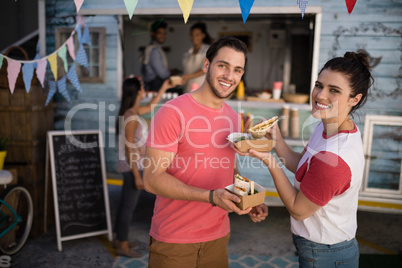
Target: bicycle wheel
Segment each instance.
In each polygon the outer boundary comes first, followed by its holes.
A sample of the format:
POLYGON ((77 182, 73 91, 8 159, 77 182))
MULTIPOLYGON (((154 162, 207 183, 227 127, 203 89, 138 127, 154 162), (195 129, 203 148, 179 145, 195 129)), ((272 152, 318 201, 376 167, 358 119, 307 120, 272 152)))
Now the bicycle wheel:
POLYGON ((6 204, 1 203, 0 206, 1 213, 6 217, 5 225, 1 228, 7 228, 10 226, 14 225, 0 240, 0 249, 4 254, 11 255, 19 251, 24 245, 29 235, 31 229, 33 217, 33 204, 31 196, 27 189, 21 186, 14 186, 7 189, 7 191, 3 194, 2 199, 6 204), (18 215, 18 218, 14 215, 18 215))

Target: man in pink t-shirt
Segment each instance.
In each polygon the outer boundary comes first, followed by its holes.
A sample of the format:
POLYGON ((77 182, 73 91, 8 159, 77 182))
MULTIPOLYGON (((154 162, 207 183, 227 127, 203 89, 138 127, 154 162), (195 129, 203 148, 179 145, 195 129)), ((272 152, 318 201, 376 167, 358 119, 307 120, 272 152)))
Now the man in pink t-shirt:
POLYGON ((247 48, 244 43, 233 37, 225 37, 212 44, 207 52, 203 67, 206 77, 204 83, 198 90, 188 93, 168 102, 159 109, 151 123, 144 165, 144 185, 146 190, 157 195, 150 233, 149 267, 228 267, 227 248, 230 230, 228 212, 234 212, 240 215, 249 213, 253 221, 261 221, 269 214, 265 205, 241 210, 233 203, 241 201, 238 197, 226 191, 224 187, 233 183, 233 176, 235 165, 235 153, 226 138, 231 132, 240 132, 240 119, 236 112, 224 102, 236 88, 242 78, 246 62, 246 54, 247 48))

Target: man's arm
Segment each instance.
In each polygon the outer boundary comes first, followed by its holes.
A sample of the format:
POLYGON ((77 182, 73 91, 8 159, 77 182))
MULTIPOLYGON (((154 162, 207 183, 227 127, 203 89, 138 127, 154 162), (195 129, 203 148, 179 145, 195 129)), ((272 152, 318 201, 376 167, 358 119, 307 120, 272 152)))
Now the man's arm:
MULTIPOLYGON (((174 153, 168 152, 158 149, 147 147, 146 152, 146 162, 144 170, 144 186, 146 191, 150 192, 162 197, 179 200, 199 201, 202 202, 209 203, 209 195, 210 189, 203 189, 187 185, 169 174, 166 171, 173 159, 175 155, 174 153)), ((240 215, 247 214, 252 209, 241 210, 232 202, 240 202, 240 198, 223 189, 216 189, 213 194, 213 200, 216 205, 229 212, 235 212, 240 215)))

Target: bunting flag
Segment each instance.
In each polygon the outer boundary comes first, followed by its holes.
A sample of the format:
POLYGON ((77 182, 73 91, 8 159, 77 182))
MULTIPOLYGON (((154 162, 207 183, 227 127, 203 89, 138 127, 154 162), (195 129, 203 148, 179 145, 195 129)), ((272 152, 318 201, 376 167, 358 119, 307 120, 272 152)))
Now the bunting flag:
POLYGON ((64 98, 69 102, 71 102, 71 99, 67 90, 66 83, 66 76, 63 77, 57 81, 57 85, 59 93, 61 93, 64 98))
POLYGON ((53 74, 55 80, 56 82, 58 78, 57 57, 57 53, 53 53, 52 55, 48 56, 48 58, 47 59, 50 65, 51 70, 53 74))
POLYGON ((77 12, 78 13, 84 1, 85 0, 74 0, 76 6, 77 12))
POLYGON ((349 14, 351 14, 353 10, 356 3, 356 0, 345 0, 347 8, 349 14))
POLYGON ((12 94, 13 94, 15 88, 15 84, 19 74, 20 73, 21 63, 19 62, 8 59, 7 60, 8 65, 7 67, 8 77, 9 87, 12 94))
POLYGON ((81 25, 79 24, 77 28, 76 26, 76 32, 78 40, 78 41, 81 45, 82 41, 82 34, 81 25))
POLYGON ((243 21, 245 24, 248 17, 252 6, 253 6, 254 0, 239 0, 239 2, 243 19, 243 21))
POLYGON ((89 69, 89 66, 87 56, 85 52, 85 50, 82 44, 80 44, 80 46, 76 56, 76 62, 85 67, 88 69, 89 69))
POLYGON ((77 23, 73 31, 64 43, 59 48, 49 55, 42 58, 40 58, 39 51, 39 43, 37 44, 35 60, 15 60, 5 55, 0 54, 0 70, 2 66, 3 60, 6 59, 8 63, 7 72, 9 88, 12 95, 15 89, 16 82, 20 72, 22 72, 22 76, 26 91, 29 93, 35 69, 36 76, 44 89, 45 87, 45 83, 47 64, 49 62, 51 71, 55 80, 49 83, 49 90, 46 103, 47 105, 57 90, 62 94, 67 101, 72 101, 67 91, 66 82, 68 78, 72 85, 80 92, 83 92, 79 82, 74 61, 70 69, 68 68, 67 51, 73 60, 87 68, 89 68, 88 59, 83 44, 91 45, 89 28, 85 24, 85 22, 82 16, 77 16, 77 23), (63 61, 63 66, 66 74, 63 78, 58 79, 59 74, 58 57, 63 61), (77 55, 75 55, 74 34, 77 34, 80 46, 77 55), (84 33, 82 33, 82 28, 84 28, 84 33))
POLYGON ((45 104, 46 107, 50 101, 55 94, 56 92, 56 82, 54 81, 49 80, 48 82, 49 86, 49 90, 45 104))
POLYGON ((84 31, 83 33, 81 42, 84 44, 90 45, 91 44, 90 39, 90 35, 88 26, 86 26, 84 27, 84 31))
POLYGON ((44 89, 44 81, 46 70, 47 65, 47 61, 45 57, 44 59, 39 60, 37 63, 36 75, 42 86, 44 89))
POLYGON ((304 18, 305 10, 307 6, 308 2, 308 0, 297 0, 297 6, 298 4, 300 11, 301 9, 302 18, 304 18))
POLYGON ((183 13, 184 22, 187 23, 193 4, 194 0, 178 0, 179 5, 183 13))
POLYGON ((57 54, 61 59, 62 59, 65 71, 67 74, 68 69, 67 54, 67 46, 62 46, 59 50, 57 54))
POLYGON ((29 93, 34 70, 34 63, 24 63, 23 68, 22 66, 23 79, 27 93, 29 93))
POLYGON ((129 15, 130 20, 131 20, 135 9, 138 3, 138 0, 124 0, 125 5, 128 13, 129 15))
POLYGON ((75 63, 73 63, 70 68, 66 75, 71 84, 75 87, 77 91, 82 92, 79 81, 77 76, 75 63))
POLYGON ((73 36, 71 36, 67 39, 66 43, 69 53, 70 57, 75 61, 75 49, 73 36))

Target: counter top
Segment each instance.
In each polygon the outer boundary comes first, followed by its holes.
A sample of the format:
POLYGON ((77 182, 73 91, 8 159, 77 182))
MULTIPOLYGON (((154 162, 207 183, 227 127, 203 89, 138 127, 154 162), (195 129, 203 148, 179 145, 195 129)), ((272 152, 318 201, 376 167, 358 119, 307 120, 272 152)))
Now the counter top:
MULTIPOLYGON (((297 108, 301 110, 311 111, 311 105, 308 103, 301 104, 297 103, 281 102, 270 102, 260 101, 238 100, 230 99, 225 101, 226 103, 232 107, 248 107, 255 108, 282 109, 283 106, 287 105, 290 109, 293 108, 297 108)), ((147 97, 142 100, 142 103, 146 103, 150 101, 151 99, 147 97)), ((163 99, 162 98, 161 103, 163 103, 168 101, 172 99, 163 99)))
POLYGON ((235 100, 229 99, 231 100, 226 100, 225 102, 232 107, 244 107, 261 108, 265 108, 282 109, 283 106, 288 105, 290 109, 293 108, 298 108, 299 110, 303 110, 310 111, 312 106, 308 103, 301 104, 297 103, 277 102, 252 101, 242 100, 235 100))

